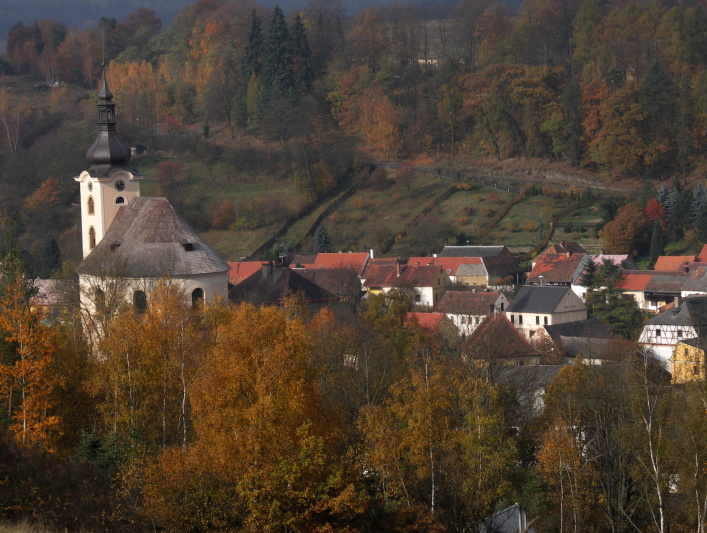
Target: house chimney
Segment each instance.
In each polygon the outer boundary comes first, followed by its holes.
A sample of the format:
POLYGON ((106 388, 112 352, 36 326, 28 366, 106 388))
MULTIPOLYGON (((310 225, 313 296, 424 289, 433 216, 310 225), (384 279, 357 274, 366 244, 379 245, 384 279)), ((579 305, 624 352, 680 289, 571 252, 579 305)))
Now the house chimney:
POLYGON ((396 267, 396 273, 397 277, 400 277, 400 264, 396 259, 395 263, 396 267))
POLYGON ((437 258, 439 256, 436 254, 437 253, 433 254, 433 258, 437 258))
POLYGON ((369 252, 370 259, 373 259, 374 257, 374 253, 373 249, 370 249, 369 252))
POLYGON ((273 283, 277 283, 281 278, 283 274, 283 269, 281 268, 277 268, 273 270, 273 283))
POLYGON ((566 256, 567 258, 571 257, 571 252, 569 251, 566 252, 566 256))
POLYGON ((269 263, 262 263, 261 268, 261 274, 262 278, 266 278, 270 275, 271 271, 271 264, 269 263))

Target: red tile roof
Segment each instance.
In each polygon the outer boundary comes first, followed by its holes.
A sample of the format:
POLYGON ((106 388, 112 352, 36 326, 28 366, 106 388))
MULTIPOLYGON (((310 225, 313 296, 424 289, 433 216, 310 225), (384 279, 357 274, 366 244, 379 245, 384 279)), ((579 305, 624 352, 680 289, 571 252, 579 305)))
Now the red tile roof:
POLYGON ((311 267, 316 268, 338 268, 349 267, 354 268, 357 274, 361 275, 369 258, 369 252, 351 252, 347 253, 319 253, 315 261, 311 267))
POLYGON ((229 262, 228 264, 231 268, 228 274, 229 283, 236 285, 254 273, 261 270, 262 261, 250 261, 246 262, 229 262))
POLYGON ((623 291, 631 291, 635 292, 644 291, 651 279, 654 272, 652 271, 624 271, 624 272, 621 278, 616 284, 616 288, 617 288, 623 291))
POLYGON ((707 262, 707 244, 705 244, 702 249, 699 253, 695 260, 698 262, 707 262))
POLYGON ((482 264, 482 259, 478 257, 410 257, 407 263, 408 266, 413 265, 439 265, 443 267, 449 276, 450 275, 455 276, 460 265, 465 264, 473 264, 478 265, 482 264))
POLYGON ((408 321, 414 317, 422 328, 431 331, 436 331, 440 323, 445 316, 444 313, 432 313, 410 312, 408 315, 408 321))
POLYGON ((492 359, 518 357, 535 357, 541 355, 511 323, 504 314, 486 316, 462 346, 463 351, 471 357, 492 359))
POLYGON ((541 281, 539 276, 543 276, 542 281, 548 284, 555 283, 571 283, 580 266, 586 255, 585 253, 573 253, 569 257, 565 254, 546 253, 537 257, 534 267, 528 275, 527 282, 532 283, 540 283, 541 281))
POLYGON ((544 251, 539 255, 543 255, 548 253, 553 254, 565 254, 569 252, 570 254, 577 253, 581 253, 586 254, 587 252, 581 245, 575 242, 563 242, 552 244, 544 251))
POLYGON ((426 287, 433 286, 437 277, 440 273, 444 274, 444 270, 441 266, 433 265, 426 265, 422 266, 414 265, 400 265, 399 270, 400 274, 398 276, 398 265, 386 265, 384 266, 368 266, 364 272, 365 286, 370 288, 383 287, 405 286, 416 287, 426 287))
POLYGON ((681 270, 683 266, 696 260, 696 256, 659 256, 655 265, 654 270, 659 271, 670 271, 672 272, 681 270))
POLYGON ((461 314, 479 316, 483 316, 491 314, 491 308, 502 294, 499 292, 481 292, 459 291, 447 291, 435 307, 436 311, 453 314, 461 314))

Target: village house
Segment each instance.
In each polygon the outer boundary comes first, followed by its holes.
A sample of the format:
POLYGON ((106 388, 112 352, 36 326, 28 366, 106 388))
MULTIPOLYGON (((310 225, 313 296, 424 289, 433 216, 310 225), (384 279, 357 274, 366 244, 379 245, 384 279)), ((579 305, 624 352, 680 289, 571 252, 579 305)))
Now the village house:
POLYGON ((686 339, 702 338, 707 328, 707 296, 691 296, 684 299, 676 297, 675 302, 670 304, 663 312, 647 320, 638 340, 639 344, 663 364, 667 366, 668 362, 671 358, 676 345, 686 339))
MULTIPOLYGON (((597 267, 601 267, 604 263, 606 261, 622 269, 634 270, 638 269, 633 259, 627 254, 599 254, 590 257, 597 267)), ((588 288, 582 284, 582 275, 578 276, 572 283, 572 290, 585 302, 588 288)))
POLYGON ((503 314, 495 314, 486 317, 470 336, 461 345, 462 354, 466 357, 474 360, 486 367, 536 365, 540 364, 542 353, 530 344, 526 339, 503 314))
POLYGON ((668 363, 668 369, 672 376, 672 382, 676 385, 698 380, 703 380, 707 377, 705 366, 707 362, 705 358, 705 353, 707 349, 707 343, 700 338, 684 339, 678 342, 668 363))
POLYGON ((484 318, 495 313, 504 311, 509 303, 507 297, 502 292, 490 291, 447 291, 439 302, 435 305, 435 310, 445 314, 457 327, 462 339, 466 339, 476 328, 484 318))
POLYGON ((321 253, 309 255, 295 255, 290 265, 292 268, 302 268, 315 269, 320 268, 324 269, 333 268, 352 268, 358 276, 362 276, 364 270, 371 256, 370 252, 350 252, 346 253, 340 252, 335 253, 321 253))
POLYGON ((432 308, 441 298, 451 283, 443 267, 438 265, 405 265, 396 260, 391 264, 368 264, 362 277, 363 285, 368 294, 384 294, 396 288, 412 290, 414 305, 432 308))
POLYGON ((247 302, 258 306, 265 305, 282 305, 287 296, 295 296, 302 299, 310 312, 314 312, 339 300, 339 297, 301 275, 296 270, 282 267, 275 267, 269 263, 262 263, 259 271, 254 273, 238 284, 230 288, 229 293, 230 300, 236 303, 241 302, 247 302))
POLYGON ((552 325, 542 326, 538 329, 533 339, 538 347, 541 343, 543 338, 552 342, 557 352, 561 357, 571 359, 581 356, 585 362, 592 364, 602 364, 606 359, 614 336, 606 325, 598 319, 590 318, 585 320, 575 321, 552 325))
POLYGON ((617 282, 616 287, 625 294, 633 297, 637 302, 639 309, 656 314, 661 308, 670 303, 677 297, 681 297, 683 285, 688 280, 688 273, 676 271, 658 271, 624 270, 621 279, 617 282))
POLYGON ((504 246, 445 246, 437 257, 445 257, 476 258, 480 260, 480 264, 463 263, 483 268, 476 268, 471 272, 462 274, 458 269, 457 276, 457 281, 468 285, 483 284, 490 286, 507 285, 521 282, 522 271, 512 253, 504 246), (481 274, 486 280, 482 283, 473 283, 472 279, 478 279, 481 274))
POLYGON ((459 331, 452 321, 443 313, 433 312, 426 313, 420 312, 410 312, 408 315, 408 323, 413 320, 417 322, 421 328, 430 334, 438 337, 444 345, 450 348, 456 347, 459 342, 459 331))
POLYGON ((591 255, 584 253, 576 253, 566 252, 565 254, 547 253, 537 256, 532 264, 532 270, 528 275, 526 281, 526 285, 551 286, 558 286, 571 287, 572 283, 578 280, 589 262, 591 261, 591 255))
POLYGON ((543 326, 559 324, 587 319, 587 307, 581 300, 569 287, 557 286, 536 286, 524 285, 507 308, 505 313, 511 323, 529 339, 543 326))

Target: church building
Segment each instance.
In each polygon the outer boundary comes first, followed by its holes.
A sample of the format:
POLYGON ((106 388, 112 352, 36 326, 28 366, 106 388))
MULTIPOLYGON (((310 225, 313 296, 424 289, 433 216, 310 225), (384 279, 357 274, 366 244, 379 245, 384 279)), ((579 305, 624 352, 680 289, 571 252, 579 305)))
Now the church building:
POLYGON ((89 312, 102 308, 112 296, 130 302, 140 309, 148 305, 147 296, 160 280, 165 279, 177 284, 193 304, 217 297, 228 298, 228 264, 206 244, 165 198, 148 198, 140 196, 141 175, 130 167, 130 149, 121 143, 116 134, 115 107, 104 75, 103 86, 98 96, 98 135, 86 154, 90 167, 75 178, 80 187, 83 254, 84 258, 78 269, 82 308, 89 312))

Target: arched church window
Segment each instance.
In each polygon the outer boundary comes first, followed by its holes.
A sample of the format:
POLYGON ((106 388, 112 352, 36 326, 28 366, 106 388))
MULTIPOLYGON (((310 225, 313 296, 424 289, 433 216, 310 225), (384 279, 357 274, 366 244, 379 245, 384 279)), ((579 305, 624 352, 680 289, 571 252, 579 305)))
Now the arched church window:
POLYGON ((115 205, 125 205, 126 203, 125 197, 121 196, 117 196, 115 200, 115 205))
POLYGON ((192 291, 192 306, 193 308, 197 308, 202 305, 204 298, 204 290, 201 288, 197 288, 192 291))
POLYGON ((89 248, 92 249, 96 246, 96 234, 95 230, 92 226, 89 230, 89 248))
POLYGON ((105 309, 105 295, 103 291, 99 288, 95 290, 95 299, 94 299, 96 307, 97 310, 102 311, 105 309))
POLYGON ((143 290, 139 290, 134 292, 133 299, 133 304, 136 309, 141 312, 145 311, 147 308, 147 301, 146 294, 143 290))
POLYGON ((94 200, 91 195, 90 197, 89 195, 87 202, 87 206, 88 214, 90 215, 94 215, 95 213, 94 204, 94 200))

